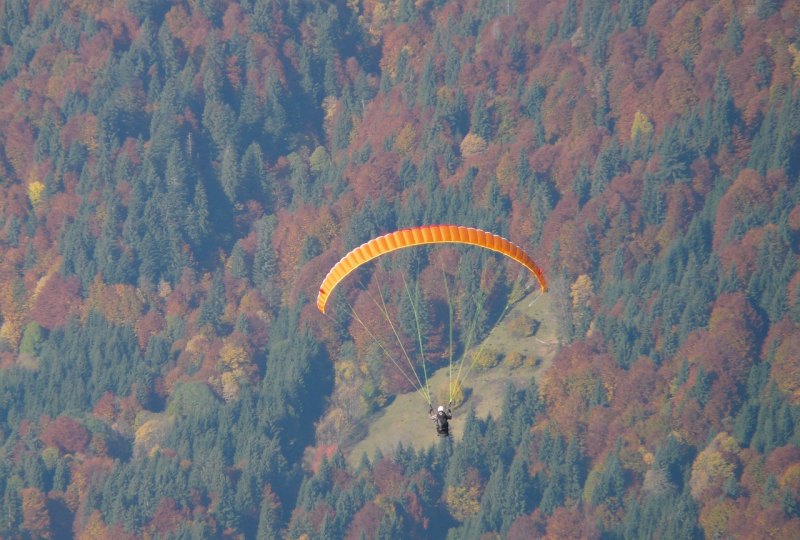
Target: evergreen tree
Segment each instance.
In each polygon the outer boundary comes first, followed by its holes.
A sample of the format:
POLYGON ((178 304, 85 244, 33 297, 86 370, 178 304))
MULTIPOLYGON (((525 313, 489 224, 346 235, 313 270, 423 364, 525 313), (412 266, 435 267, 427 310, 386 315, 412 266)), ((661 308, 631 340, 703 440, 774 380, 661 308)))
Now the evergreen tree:
POLYGON ((567 3, 565 7, 558 33, 558 37, 563 41, 571 38, 577 28, 578 23, 577 0, 567 0, 567 3))
POLYGON ((239 280, 248 276, 247 267, 247 263, 245 255, 245 251, 242 245, 241 241, 237 241, 231 252, 230 259, 230 271, 233 276, 239 280))
POLYGON ((622 0, 619 7, 620 17, 620 26, 623 31, 630 26, 637 27, 642 27, 646 23, 649 10, 653 0, 622 0))
POLYGON ((176 141, 172 146, 166 159, 165 182, 167 191, 166 212, 171 224, 171 230, 181 225, 184 220, 185 210, 188 200, 188 187, 190 184, 190 179, 189 168, 186 157, 181 144, 176 141))
POLYGON ((591 43, 591 53, 593 64, 600 67, 604 67, 607 62, 610 35, 614 29, 615 21, 610 5, 607 3, 603 3, 603 7, 596 31, 591 43))
POLYGON ((209 219, 210 215, 207 196, 205 187, 202 181, 198 180, 194 187, 194 196, 186 214, 185 228, 189 241, 198 250, 207 240, 207 236, 210 232, 211 225, 209 219))
POLYGON ((224 193, 233 205, 239 201, 241 189, 241 178, 239 170, 239 160, 233 144, 229 142, 225 147, 222 157, 220 176, 220 180, 224 193))
POLYGON ((490 113, 485 103, 485 98, 483 93, 478 93, 473 104, 470 117, 470 131, 475 134, 488 141, 491 136, 492 129, 490 113))
POLYGON ((620 171, 622 168, 622 162, 621 149, 617 141, 614 137, 609 143, 605 145, 598 155, 592 171, 591 188, 591 196, 594 197, 603 192, 605 188, 620 171))
POLYGON ((432 57, 428 56, 425 61, 420 78, 419 87, 417 93, 417 103, 423 107, 431 107, 435 105, 436 97, 436 83, 432 57))
POLYGON ((254 284, 262 293, 268 301, 275 300, 275 296, 278 292, 274 286, 277 267, 277 259, 272 242, 272 237, 274 226, 272 220, 268 219, 263 219, 256 223, 256 248, 253 261, 252 278, 254 284))
POLYGON ((744 30, 737 14, 734 12, 728 25, 725 37, 727 45, 733 50, 738 57, 743 53, 742 43, 744 38, 744 30))
POLYGON ((415 4, 413 0, 400 0, 397 19, 399 23, 411 23, 416 17, 416 11, 415 4))
POLYGON ((221 324, 220 317, 222 316, 226 302, 225 295, 225 289, 221 271, 216 271, 213 276, 211 286, 205 300, 202 305, 198 325, 202 326, 209 323, 214 329, 219 330, 221 324))
POLYGON ((590 176, 588 169, 584 164, 579 169, 573 181, 572 187, 573 191, 577 197, 579 206, 583 206, 588 200, 590 195, 590 191, 592 187, 590 176))
POLYGON ((24 486, 23 480, 18 476, 14 475, 7 481, 3 497, 3 511, 0 515, 0 530, 9 533, 19 532, 22 521, 22 501, 19 492, 24 486))
POLYGON ((237 129, 242 135, 245 140, 255 138, 260 134, 260 130, 263 120, 264 101, 258 94, 253 81, 248 79, 242 92, 242 96, 239 107, 239 112, 237 120, 237 129))
POLYGON ((506 475, 502 464, 499 462, 492 472, 486 485, 481 501, 480 510, 478 515, 481 529, 485 531, 500 531, 503 524, 504 510, 503 505, 506 500, 505 496, 507 487, 505 485, 506 475))
POLYGON ((39 324, 34 321, 30 321, 26 326, 23 332, 22 339, 20 344, 19 351, 22 354, 27 354, 35 357, 39 355, 42 348, 44 337, 43 330, 39 324))
POLYGON ((768 18, 779 10, 784 0, 756 0, 755 4, 756 6, 756 13, 759 19, 763 20, 768 18))
POLYGON ((530 499, 530 494, 528 472, 528 463, 523 452, 519 452, 515 457, 508 471, 502 503, 502 531, 507 532, 514 520, 528 511, 528 502, 530 499))

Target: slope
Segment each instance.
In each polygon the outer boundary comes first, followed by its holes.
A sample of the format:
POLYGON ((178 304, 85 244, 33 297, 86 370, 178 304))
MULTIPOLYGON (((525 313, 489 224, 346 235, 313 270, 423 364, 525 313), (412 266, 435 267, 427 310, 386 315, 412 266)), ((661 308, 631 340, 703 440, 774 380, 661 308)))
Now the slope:
MULTIPOLYGON (((511 308, 506 315, 491 331, 484 341, 473 348, 473 352, 482 349, 497 351, 504 359, 497 366, 486 369, 474 368, 465 382, 466 398, 463 404, 453 411, 454 419, 451 423, 454 437, 459 440, 463 432, 463 422, 459 421, 471 407, 478 417, 497 416, 508 385, 512 385, 518 389, 524 387, 534 378, 540 377, 548 368, 557 349, 556 324, 552 317, 551 297, 535 292, 524 297, 511 308), (526 317, 540 322, 535 334, 520 337, 511 329, 513 322, 519 317, 526 317), (524 361, 519 365, 513 366, 509 361, 517 353, 524 361)), ((398 396, 371 420, 366 436, 351 447, 344 450, 351 464, 357 465, 365 452, 370 459, 378 449, 384 455, 391 455, 400 443, 405 447, 425 448, 437 442, 437 437, 432 422, 428 418, 426 406, 417 393, 408 393, 398 396)), ((431 389, 447 388, 448 380, 447 368, 437 370, 429 379, 431 389)))

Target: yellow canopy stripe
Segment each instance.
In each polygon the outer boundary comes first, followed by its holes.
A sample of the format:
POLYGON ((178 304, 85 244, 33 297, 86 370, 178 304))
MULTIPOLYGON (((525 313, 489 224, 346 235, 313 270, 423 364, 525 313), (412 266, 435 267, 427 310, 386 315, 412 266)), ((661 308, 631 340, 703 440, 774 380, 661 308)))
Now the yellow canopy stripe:
POLYGON ((489 249, 507 256, 523 265, 536 277, 543 292, 547 290, 547 283, 541 270, 531 257, 519 247, 503 237, 475 228, 451 225, 431 225, 400 230, 377 237, 352 250, 333 266, 321 284, 317 300, 317 308, 324 314, 328 297, 336 286, 349 274, 360 266, 383 254, 403 248, 426 244, 447 243, 469 244, 489 249))

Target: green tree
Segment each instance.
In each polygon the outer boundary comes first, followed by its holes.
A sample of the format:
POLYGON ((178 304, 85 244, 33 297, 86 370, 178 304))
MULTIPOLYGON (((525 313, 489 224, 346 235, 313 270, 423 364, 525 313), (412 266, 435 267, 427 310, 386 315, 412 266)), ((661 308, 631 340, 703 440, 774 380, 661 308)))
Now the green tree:
POLYGON ((31 321, 26 326, 23 332, 22 339, 20 345, 20 353, 29 355, 36 357, 40 354, 44 339, 44 334, 42 328, 35 321, 31 321))
POLYGON ((13 1, 3 3, 2 10, 2 18, 4 22, 0 31, 0 41, 5 44, 10 45, 18 43, 20 37, 29 24, 28 15, 28 3, 23 0, 11 0, 13 1))
POLYGON ((612 126, 612 122, 610 118, 611 108, 609 90, 609 84, 611 77, 611 72, 609 68, 605 68, 600 77, 598 93, 596 101, 595 114, 595 123, 599 126, 611 130, 612 126))
POLYGON ((242 94, 237 121, 237 130, 242 134, 243 138, 248 139, 256 138, 260 133, 263 120, 264 100, 257 93, 253 80, 248 78, 243 89, 242 94))
POLYGON ((209 219, 210 215, 206 190, 202 180, 198 180, 194 187, 194 195, 191 204, 186 213, 185 229, 190 243, 197 249, 201 247, 207 240, 207 236, 210 232, 211 226, 209 219))
POLYGON ((605 188, 620 171, 622 167, 622 160, 621 149, 617 140, 614 138, 601 149, 595 162, 592 172, 591 196, 593 197, 603 192, 605 188))
POLYGON ((231 203, 237 203, 240 199, 242 183, 239 168, 239 161, 237 153, 233 144, 230 141, 225 147, 223 153, 220 174, 220 180, 223 191, 231 203))
POLYGON ((20 526, 22 522, 22 503, 20 493, 25 484, 20 476, 14 475, 7 481, 3 497, 3 511, 0 515, 0 523, 3 526, 0 529, 8 533, 20 530, 20 526))
POLYGON ((652 0, 621 0, 619 8, 620 27, 623 31, 630 26, 637 27, 641 27, 645 25, 652 0))
POLYGON ((222 158, 225 150, 230 141, 233 140, 236 129, 236 115, 232 108, 226 103, 220 100, 215 100, 210 98, 205 101, 205 105, 202 115, 202 124, 211 137, 211 142, 217 157, 222 158))
POLYGON ((756 0, 756 13, 759 19, 763 20, 768 18, 779 10, 783 4, 783 0, 756 0))
POLYGON ((190 181, 189 165, 181 144, 176 141, 172 146, 166 159, 165 181, 167 192, 166 209, 167 215, 173 224, 172 230, 174 230, 174 225, 179 225, 183 223, 188 199, 188 188, 190 181))
POLYGON ((578 21, 577 0, 567 0, 567 1, 559 28, 558 33, 559 39, 564 40, 570 39, 576 30, 577 29, 578 21))
POLYGON ((617 450, 606 460, 598 476, 597 482, 591 492, 589 501, 592 505, 607 504, 620 504, 625 491, 626 483, 625 474, 620 462, 617 450))
POLYGON ((611 34, 615 27, 615 18, 608 3, 603 3, 601 14, 596 31, 591 43, 591 55, 593 64, 599 67, 605 67, 607 62, 609 43, 611 34))
POLYGON ((268 301, 272 300, 276 300, 275 296, 278 292, 274 284, 277 270, 277 258, 273 247, 272 238, 274 227, 273 219, 261 219, 256 224, 256 247, 253 264, 252 273, 252 280, 255 285, 262 293, 268 301))
POLYGON ((423 107, 433 107, 436 102, 436 82, 432 56, 428 56, 425 61, 420 77, 417 95, 417 103, 423 107))
POLYGON ((491 138, 492 129, 490 112, 486 105, 483 93, 479 92, 474 101, 470 116, 470 131, 487 141, 491 138))
POLYGON ((737 14, 733 13, 725 34, 726 44, 734 51, 737 56, 741 55, 743 51, 742 44, 744 37, 744 29, 737 14))
POLYGON ((579 206, 583 206, 589 199, 592 186, 591 178, 588 169, 584 163, 578 170, 572 184, 573 191, 577 197, 579 206))
POLYGON ((241 241, 237 241, 231 251, 230 259, 230 272, 235 278, 240 279, 247 277, 248 274, 247 269, 247 264, 245 251, 242 245, 241 241))
POLYGON ((507 532, 516 518, 524 514, 529 510, 528 503, 530 496, 528 469, 528 464, 524 452, 518 452, 510 466, 505 483, 505 490, 503 494, 502 507, 502 531, 507 532))
POLYGON ((486 485, 481 501, 480 510, 478 516, 482 529, 486 531, 500 531, 503 523, 503 504, 506 499, 506 475, 502 464, 498 463, 492 472, 486 485))
POLYGON ((202 326, 208 323, 211 327, 219 331, 221 323, 220 318, 222 315, 226 304, 225 293, 225 288, 222 273, 218 271, 214 273, 211 285, 205 300, 202 305, 198 325, 202 326))
POLYGON ((400 0, 400 4, 398 10, 397 21, 402 24, 406 23, 405 24, 413 22, 417 17, 415 4, 414 0, 400 0))

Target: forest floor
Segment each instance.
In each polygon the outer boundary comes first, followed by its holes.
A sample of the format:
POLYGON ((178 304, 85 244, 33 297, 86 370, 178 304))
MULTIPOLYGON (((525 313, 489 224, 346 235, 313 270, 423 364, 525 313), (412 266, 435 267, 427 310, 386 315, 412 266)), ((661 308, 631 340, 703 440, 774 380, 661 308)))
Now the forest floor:
MULTIPOLYGON (((487 369, 476 368, 469 372, 464 383, 466 398, 463 404, 453 411, 451 433, 457 440, 463 434, 463 419, 470 408, 474 408, 477 417, 499 416, 506 388, 512 383, 517 389, 525 387, 532 379, 540 377, 549 367, 558 347, 555 322, 551 314, 549 295, 543 295, 537 291, 524 297, 513 306, 487 337, 483 345, 488 350, 495 350, 505 357, 497 366, 487 369), (524 337, 515 337, 512 331, 512 323, 522 315, 540 322, 535 334, 524 337), (525 360, 519 366, 511 366, 507 359, 514 353, 520 353, 525 360)), ((405 447, 426 448, 438 442, 433 421, 428 418, 427 405, 417 392, 397 396, 390 404, 376 414, 368 429, 367 435, 350 449, 347 455, 351 464, 356 466, 365 452, 370 459, 378 448, 384 456, 392 454, 400 442, 405 447)), ((445 366, 429 377, 429 385, 434 392, 440 388, 446 389, 448 384, 448 370, 445 366)))

